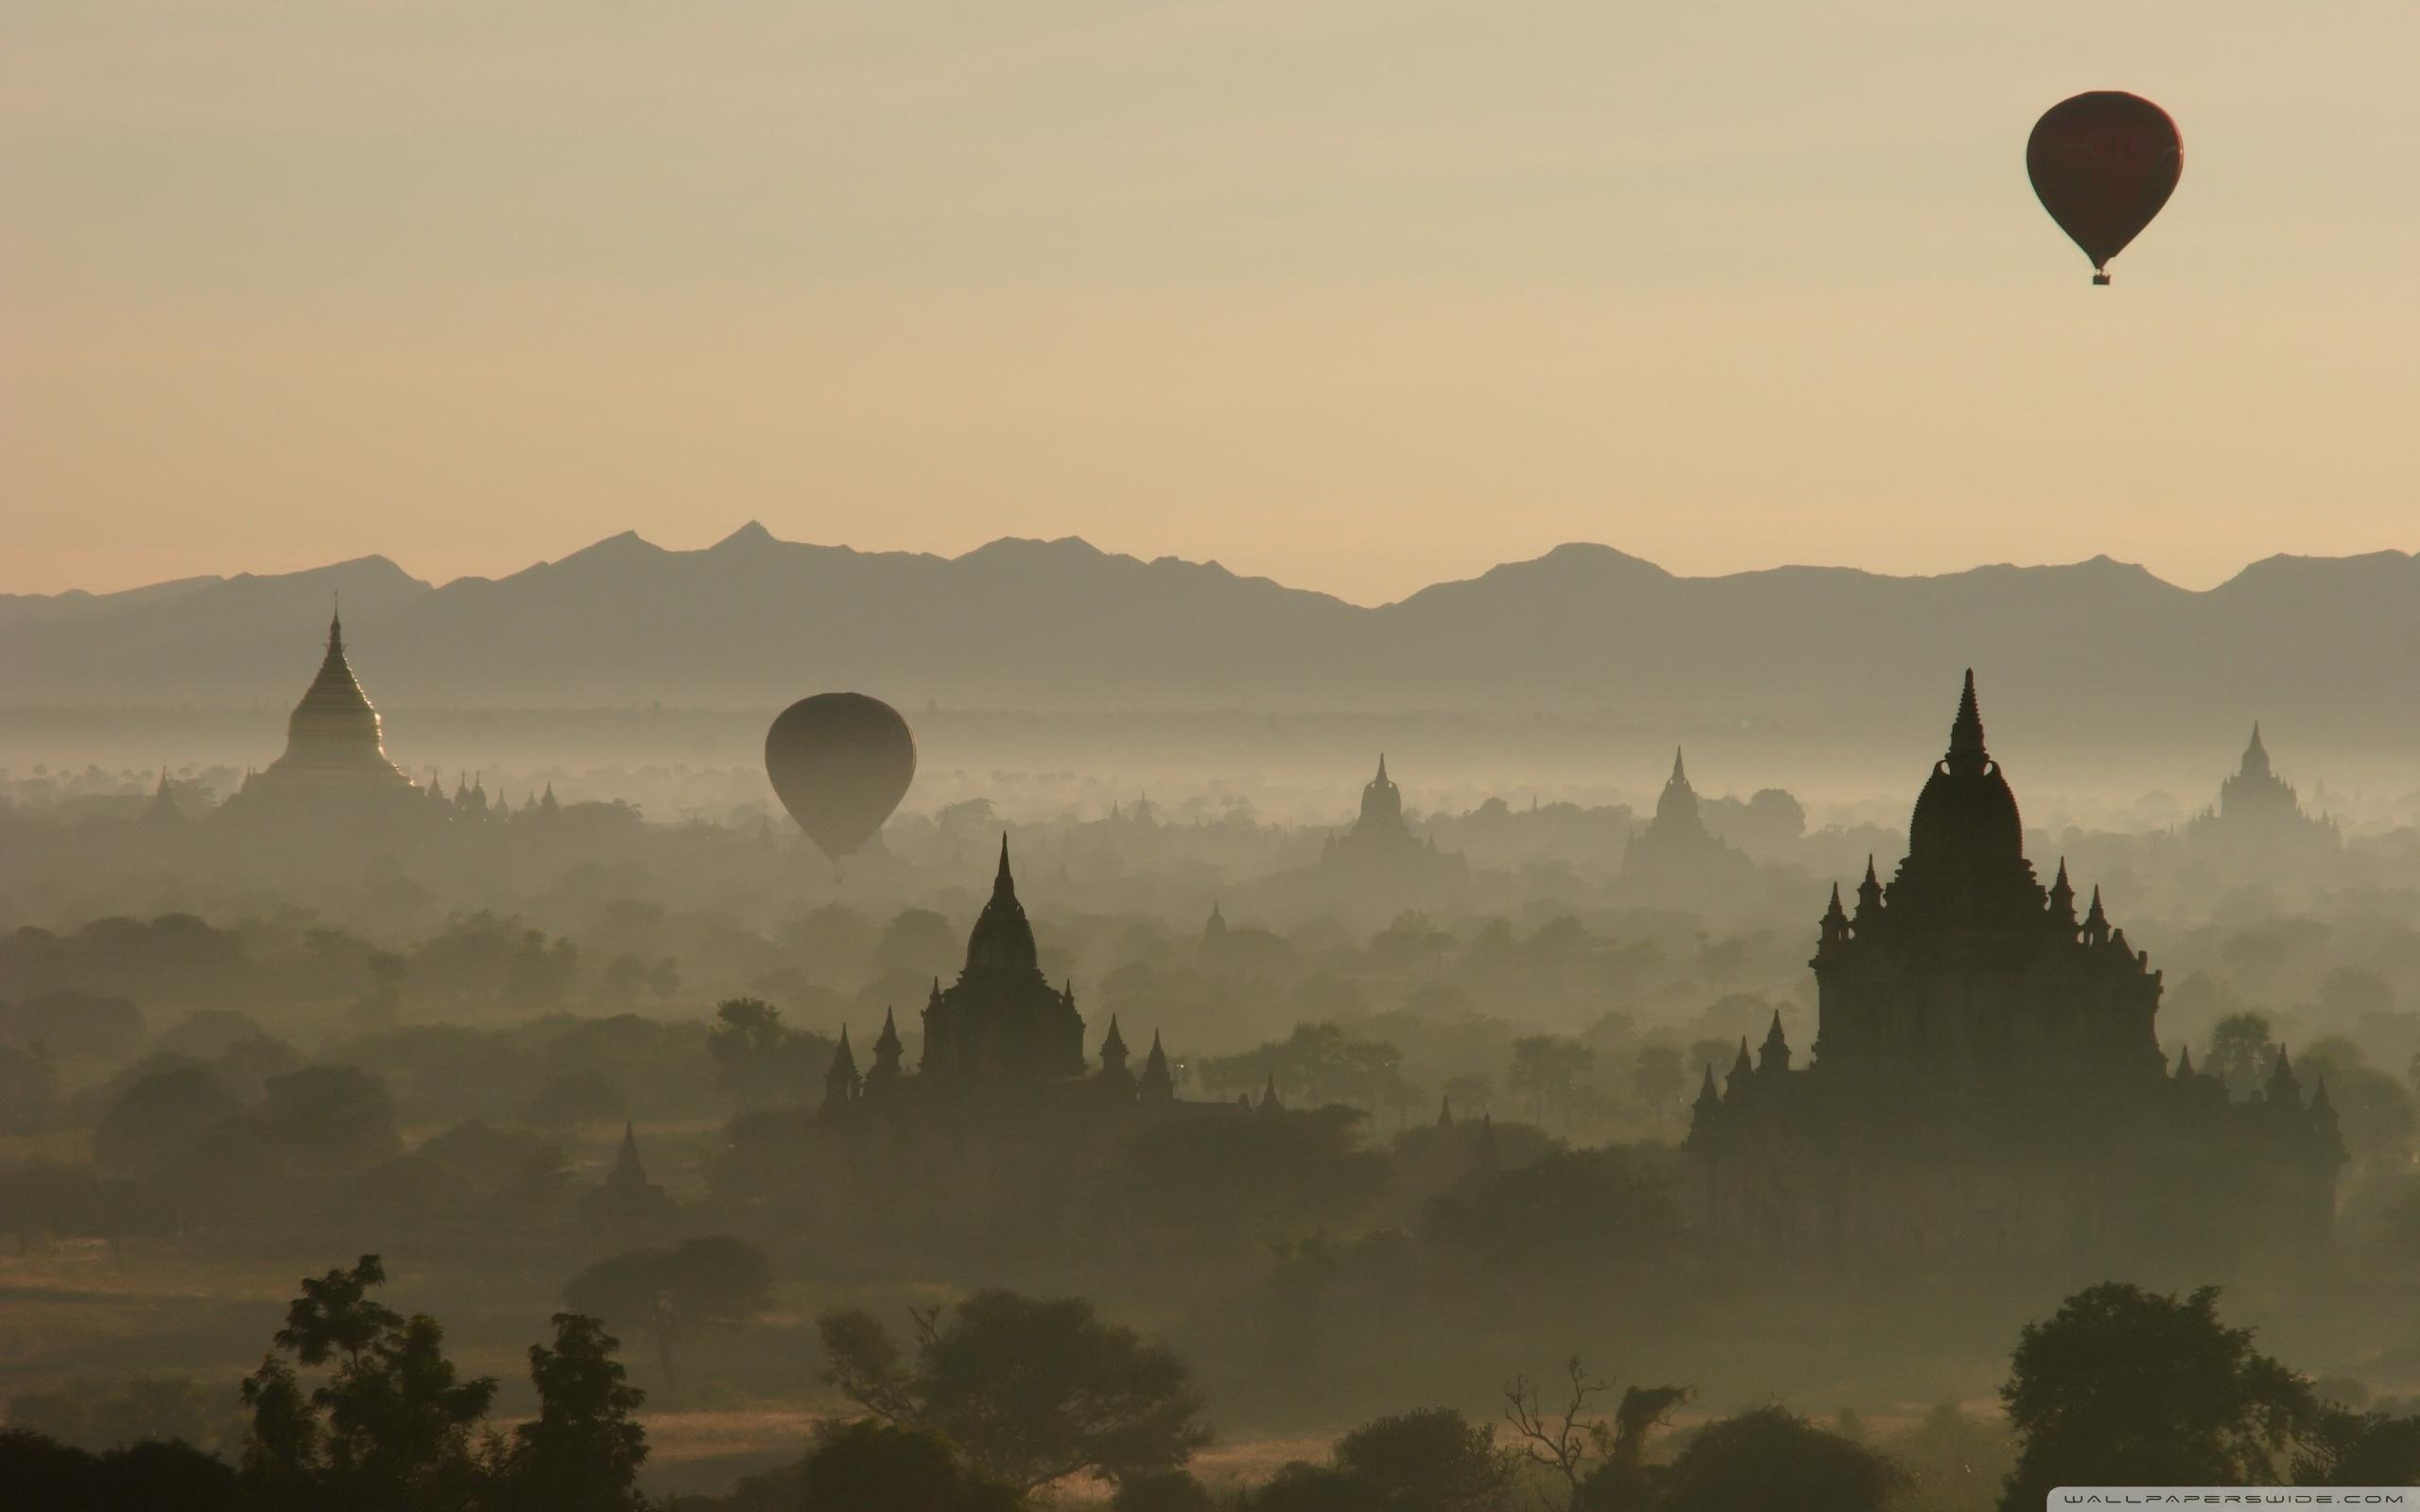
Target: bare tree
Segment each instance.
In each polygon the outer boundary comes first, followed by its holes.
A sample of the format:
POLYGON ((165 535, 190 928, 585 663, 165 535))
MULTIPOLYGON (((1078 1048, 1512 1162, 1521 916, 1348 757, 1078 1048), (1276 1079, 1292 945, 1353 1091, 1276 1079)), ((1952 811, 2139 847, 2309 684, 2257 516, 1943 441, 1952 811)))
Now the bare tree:
POLYGON ((1538 1385, 1518 1375, 1505 1389, 1505 1417, 1523 1456, 1561 1478, 1565 1483, 1561 1506, 1566 1512, 1579 1504, 1582 1485, 1592 1478, 1592 1464, 1632 1475, 1641 1474, 1647 1437, 1652 1430, 1667 1423, 1671 1412, 1688 1398, 1690 1388, 1676 1386, 1625 1388, 1610 1423, 1590 1411, 1592 1400, 1614 1389, 1612 1381, 1592 1378, 1577 1356, 1566 1361, 1564 1405, 1549 1409, 1538 1385))

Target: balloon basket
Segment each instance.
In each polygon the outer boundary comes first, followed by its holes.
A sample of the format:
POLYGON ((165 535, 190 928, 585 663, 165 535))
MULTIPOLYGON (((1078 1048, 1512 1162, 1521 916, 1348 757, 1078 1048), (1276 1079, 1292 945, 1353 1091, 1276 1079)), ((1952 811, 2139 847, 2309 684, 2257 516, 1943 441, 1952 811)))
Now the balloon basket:
POLYGON ((2094 286, 2107 286, 2111 284, 2112 281, 2111 275, 2105 272, 2096 272, 2092 280, 2094 286))

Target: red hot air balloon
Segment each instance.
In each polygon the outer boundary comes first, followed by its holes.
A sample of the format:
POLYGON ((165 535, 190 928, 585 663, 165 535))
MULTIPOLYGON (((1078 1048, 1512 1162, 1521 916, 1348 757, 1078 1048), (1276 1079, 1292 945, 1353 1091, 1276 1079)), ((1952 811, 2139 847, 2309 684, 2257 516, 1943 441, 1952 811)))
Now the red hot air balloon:
POLYGON ((912 733, 900 714, 885 702, 856 692, 817 695, 791 705, 773 721, 766 738, 766 766, 774 791, 799 825, 835 865, 872 839, 897 806, 915 774, 916 747, 912 733))
POLYGON ((2038 198, 2054 220, 2093 261, 2096 285, 2111 283, 2105 265, 2141 232, 2168 201, 2182 174, 2182 141, 2172 119, 2157 105, 2126 92, 2101 91, 2078 94, 2052 107, 2035 125, 2027 146, 2027 169, 2038 198))

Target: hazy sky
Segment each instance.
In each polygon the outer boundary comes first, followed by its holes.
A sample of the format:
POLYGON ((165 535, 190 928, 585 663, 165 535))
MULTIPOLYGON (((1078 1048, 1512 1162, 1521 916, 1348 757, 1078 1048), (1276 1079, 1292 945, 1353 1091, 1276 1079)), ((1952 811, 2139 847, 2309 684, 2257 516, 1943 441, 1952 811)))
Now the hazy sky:
POLYGON ((1691 574, 1811 560, 1910 572, 2111 554, 2200 586, 2263 554, 2412 548, 2420 425, 2420 5, 2371 3, 1672 4, 1264 0, 448 3, 6 3, 0 7, 0 592, 118 587, 187 573, 284 570, 379 551, 424 577, 507 572, 629 527, 668 546, 704 545, 753 516, 785 538, 957 553, 998 535, 1082 535, 1107 549, 1188 556, 1371 602, 1572 540, 1602 541, 1691 574), (2179 119, 2187 163, 2177 197, 2100 289, 2027 188, 2021 152, 2033 117, 2068 93, 2115 86, 2150 95, 2179 119))

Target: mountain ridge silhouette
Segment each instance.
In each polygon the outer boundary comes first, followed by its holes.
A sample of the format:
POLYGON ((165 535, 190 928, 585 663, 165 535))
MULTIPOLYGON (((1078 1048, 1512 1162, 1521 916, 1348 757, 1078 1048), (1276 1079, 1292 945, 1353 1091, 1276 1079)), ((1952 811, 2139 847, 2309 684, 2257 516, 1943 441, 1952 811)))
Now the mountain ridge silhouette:
POLYGON ((708 547, 671 551, 625 531, 510 575, 428 583, 379 555, 289 574, 183 578, 108 594, 0 595, 0 707, 290 702, 316 664, 328 600, 340 590, 355 667, 383 705, 538 708, 612 705, 769 708, 818 689, 862 688, 902 706, 1003 708, 1608 713, 1644 722, 1754 721, 1786 728, 1938 724, 1959 668, 1978 666, 1988 716, 2054 720, 2073 735, 2162 718, 2223 730, 2258 716, 2300 725, 2313 738, 2392 740, 2420 734, 2420 669, 2402 648, 2420 643, 2420 559, 2394 550, 2341 558, 2271 556, 2208 590, 2186 590, 2107 556, 2044 567, 1992 564, 1927 577, 1801 564, 1691 578, 1602 544, 1575 542, 1369 608, 1206 562, 1104 552, 1079 538, 999 538, 955 558, 781 541, 752 520, 708 547))

